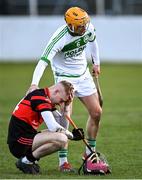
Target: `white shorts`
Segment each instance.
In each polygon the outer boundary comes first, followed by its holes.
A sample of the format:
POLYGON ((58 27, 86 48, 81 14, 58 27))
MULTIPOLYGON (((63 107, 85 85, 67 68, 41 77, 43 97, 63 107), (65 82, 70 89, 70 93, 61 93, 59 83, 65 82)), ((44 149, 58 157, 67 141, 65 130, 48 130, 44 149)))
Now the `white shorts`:
POLYGON ((56 83, 61 82, 59 81, 65 80, 71 83, 72 83, 72 86, 73 84, 75 90, 74 93, 75 91, 75 96, 78 97, 83 97, 91 95, 97 92, 95 84, 91 75, 89 71, 89 69, 87 69, 84 75, 83 75, 79 77, 71 77, 59 76, 55 76, 55 79, 56 83))

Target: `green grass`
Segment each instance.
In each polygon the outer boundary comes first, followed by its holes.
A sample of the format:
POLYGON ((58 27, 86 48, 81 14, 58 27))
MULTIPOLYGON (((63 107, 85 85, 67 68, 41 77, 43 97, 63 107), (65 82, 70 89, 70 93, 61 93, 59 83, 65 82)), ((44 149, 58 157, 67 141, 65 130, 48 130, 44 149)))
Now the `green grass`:
MULTIPOLYGON (((142 64, 102 64, 102 73, 100 77, 100 82, 103 94, 104 100, 103 112, 100 129, 97 142, 97 149, 105 154, 112 168, 112 175, 94 177, 92 176, 86 176, 74 174, 63 174, 58 171, 58 162, 57 153, 41 159, 40 164, 42 170, 42 174, 38 176, 26 175, 17 170, 14 164, 16 160, 10 153, 6 144, 7 134, 7 129, 11 112, 17 103, 26 92, 30 85, 33 71, 35 67, 36 63, 1 63, 0 66, 0 178, 5 179, 11 178, 16 179, 20 178, 25 179, 38 178, 45 179, 43 178, 52 179, 94 179, 138 179, 142 178, 142 105, 142 64)), ((84 144, 81 142, 75 142, 71 141, 69 145, 69 160, 75 168, 79 168, 81 164, 81 156, 84 151, 84 144)), ((74 101, 73 113, 72 117, 78 126, 85 128, 85 125, 87 117, 87 113, 85 109, 79 101, 78 99, 74 101)), ((41 87, 53 84, 53 76, 49 67, 45 72, 40 85, 41 87)))

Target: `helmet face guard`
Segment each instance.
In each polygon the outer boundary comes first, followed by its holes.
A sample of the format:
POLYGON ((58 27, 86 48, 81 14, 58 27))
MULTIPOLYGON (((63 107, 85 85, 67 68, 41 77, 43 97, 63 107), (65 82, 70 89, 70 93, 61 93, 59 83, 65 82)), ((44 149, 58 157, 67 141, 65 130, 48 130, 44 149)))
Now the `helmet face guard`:
POLYGON ((90 20, 90 18, 86 12, 80 8, 76 7, 71 7, 73 8, 68 9, 66 13, 65 14, 65 20, 69 29, 69 31, 77 35, 83 35, 87 30, 89 26, 90 20))
POLYGON ((76 26, 72 25, 68 25, 69 30, 73 33, 79 35, 83 35, 87 30, 89 26, 89 21, 87 24, 76 26))

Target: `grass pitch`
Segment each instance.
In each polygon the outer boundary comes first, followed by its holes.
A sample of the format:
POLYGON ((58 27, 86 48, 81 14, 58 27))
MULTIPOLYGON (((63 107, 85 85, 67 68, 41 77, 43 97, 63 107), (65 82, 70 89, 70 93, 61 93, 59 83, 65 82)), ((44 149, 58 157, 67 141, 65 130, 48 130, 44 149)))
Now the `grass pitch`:
MULTIPOLYGON (((35 67, 36 63, 1 63, 0 66, 0 178, 5 179, 11 178, 14 179, 30 179, 34 178, 47 179, 116 179, 138 179, 142 178, 142 94, 142 64, 102 64, 102 73, 100 77, 100 83, 104 99, 103 114, 102 116, 100 129, 97 141, 97 149, 105 154, 112 168, 112 174, 105 176, 87 176, 75 174, 63 174, 58 171, 58 162, 57 153, 40 160, 40 163, 42 174, 37 176, 25 175, 16 169, 15 164, 16 159, 11 155, 6 144, 8 123, 9 121, 10 115, 17 102, 24 96, 31 82, 32 74, 35 67)), ((81 156, 85 148, 83 142, 75 142, 71 141, 69 145, 69 154, 68 159, 74 167, 78 169, 81 164, 81 156)), ((79 101, 80 100, 74 100, 73 113, 72 117, 77 125, 77 126, 85 128, 85 124, 87 117, 87 112, 79 101)), ((49 67, 45 72, 40 84, 40 88, 47 85, 49 86, 53 84, 53 77, 49 67)), ((40 127, 44 129, 44 126, 40 127)))

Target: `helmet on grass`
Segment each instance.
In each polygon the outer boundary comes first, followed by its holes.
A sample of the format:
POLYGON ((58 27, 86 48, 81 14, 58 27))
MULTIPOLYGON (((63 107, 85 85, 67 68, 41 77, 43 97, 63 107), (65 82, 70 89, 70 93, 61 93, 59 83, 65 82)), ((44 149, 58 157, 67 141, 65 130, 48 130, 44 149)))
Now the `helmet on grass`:
POLYGON ((72 7, 68 9, 65 14, 65 20, 69 29, 70 32, 77 35, 83 35, 86 31, 88 28, 90 20, 90 18, 86 11, 85 11, 82 9, 78 7, 72 7))

